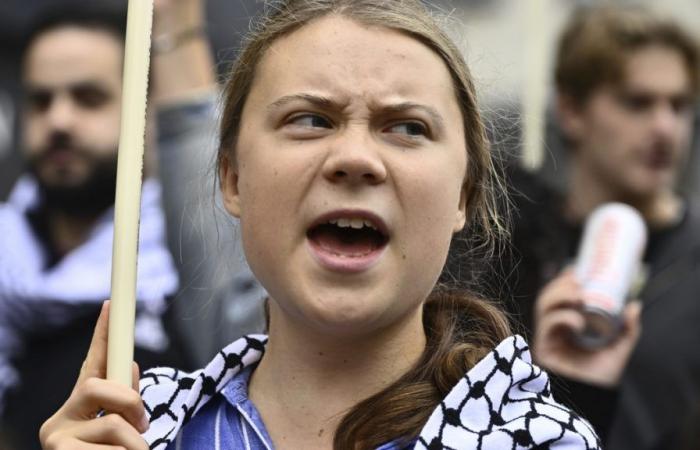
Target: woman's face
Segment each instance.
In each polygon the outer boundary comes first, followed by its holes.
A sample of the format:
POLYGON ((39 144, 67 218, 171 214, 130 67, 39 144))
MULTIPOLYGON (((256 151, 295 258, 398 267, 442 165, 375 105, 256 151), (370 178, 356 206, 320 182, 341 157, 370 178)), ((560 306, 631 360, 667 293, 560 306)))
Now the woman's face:
POLYGON ((367 27, 342 17, 330 16, 313 22, 274 43, 261 60, 244 110, 234 164, 221 169, 226 209, 241 220, 243 244, 250 266, 287 319, 320 332, 348 336, 380 330, 421 315, 421 305, 433 287, 445 261, 451 236, 465 224, 465 202, 462 188, 467 162, 462 118, 449 72, 440 58, 426 46, 404 34, 385 28, 367 27))

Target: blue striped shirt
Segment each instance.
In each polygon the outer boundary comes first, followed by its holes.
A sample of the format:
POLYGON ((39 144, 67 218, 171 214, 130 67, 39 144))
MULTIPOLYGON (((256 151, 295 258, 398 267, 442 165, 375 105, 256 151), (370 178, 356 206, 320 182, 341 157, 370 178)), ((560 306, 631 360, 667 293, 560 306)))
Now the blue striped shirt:
MULTIPOLYGON (((232 378, 216 397, 212 398, 192 419, 182 430, 174 441, 165 450, 273 450, 274 446, 261 417, 257 409, 248 396, 248 385, 251 374, 254 367, 248 367, 232 378)), ((402 448, 392 442, 379 447, 377 450, 404 450, 413 446, 402 448)))

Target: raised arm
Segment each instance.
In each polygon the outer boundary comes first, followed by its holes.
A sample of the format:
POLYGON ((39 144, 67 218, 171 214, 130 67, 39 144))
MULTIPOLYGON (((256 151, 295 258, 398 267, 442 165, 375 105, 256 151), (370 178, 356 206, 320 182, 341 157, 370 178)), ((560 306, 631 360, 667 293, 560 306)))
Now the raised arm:
POLYGON ((152 57, 153 64, 154 102, 157 109, 158 135, 157 156, 167 222, 168 242, 179 270, 181 291, 173 304, 180 317, 187 317, 186 332, 193 346, 192 353, 199 356, 202 363, 232 337, 248 332, 259 331, 263 321, 261 291, 246 266, 236 226, 217 203, 219 196, 215 173, 215 161, 218 145, 218 109, 219 93, 215 78, 214 64, 205 31, 205 2, 201 0, 157 0, 154 34, 156 43, 152 57), (221 337, 210 330, 221 330, 221 337))

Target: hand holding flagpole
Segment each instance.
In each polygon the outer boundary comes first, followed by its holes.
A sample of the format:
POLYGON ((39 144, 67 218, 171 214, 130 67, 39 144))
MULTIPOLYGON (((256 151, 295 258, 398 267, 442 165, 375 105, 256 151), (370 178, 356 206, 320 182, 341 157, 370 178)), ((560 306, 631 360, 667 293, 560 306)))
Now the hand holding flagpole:
POLYGON ((153 9, 153 0, 129 0, 125 48, 120 139, 116 188, 114 229, 108 347, 107 378, 131 386, 133 355, 138 238, 146 114, 146 104, 153 9))

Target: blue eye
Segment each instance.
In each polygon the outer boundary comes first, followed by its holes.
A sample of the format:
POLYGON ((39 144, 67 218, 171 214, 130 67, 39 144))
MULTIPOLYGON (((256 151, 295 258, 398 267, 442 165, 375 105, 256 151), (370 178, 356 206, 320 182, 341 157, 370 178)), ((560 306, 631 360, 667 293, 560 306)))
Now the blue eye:
POLYGON ((429 134, 427 127, 423 124, 419 122, 403 122, 391 126, 386 129, 387 132, 392 133, 404 135, 411 137, 427 136, 429 134))
POLYGON ((319 115, 313 114, 303 114, 290 118, 289 123, 300 126, 304 127, 315 128, 332 128, 332 125, 330 121, 319 115))

